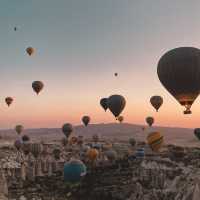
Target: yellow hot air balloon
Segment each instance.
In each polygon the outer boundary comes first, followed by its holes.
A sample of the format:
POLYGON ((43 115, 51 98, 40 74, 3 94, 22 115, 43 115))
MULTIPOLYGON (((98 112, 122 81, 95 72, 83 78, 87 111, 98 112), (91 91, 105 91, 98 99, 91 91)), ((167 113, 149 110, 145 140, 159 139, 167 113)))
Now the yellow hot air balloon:
POLYGON ((92 161, 95 161, 97 158, 99 154, 98 150, 94 149, 96 148, 92 148, 88 150, 87 153, 88 158, 92 161))
POLYGON ((31 47, 28 47, 26 50, 27 53, 30 57, 35 51, 35 49, 31 47))
POLYGON ((19 135, 21 134, 24 129, 25 128, 21 125, 16 125, 15 130, 19 135))
POLYGON ((158 152, 161 147, 163 143, 163 136, 158 132, 151 132, 147 137, 147 141, 152 150, 158 152))

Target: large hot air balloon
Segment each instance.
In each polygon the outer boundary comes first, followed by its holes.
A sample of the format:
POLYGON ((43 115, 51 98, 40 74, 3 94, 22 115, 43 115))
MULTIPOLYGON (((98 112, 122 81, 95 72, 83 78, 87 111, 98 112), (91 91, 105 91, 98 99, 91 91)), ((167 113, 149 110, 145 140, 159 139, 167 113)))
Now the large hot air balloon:
POLYGON ((82 161, 74 159, 72 160, 71 160, 67 163, 64 165, 64 180, 66 183, 75 184, 80 182, 82 177, 86 175, 87 172, 85 164, 82 161))
POLYGON ((194 131, 195 136, 200 140, 200 128, 196 128, 194 131))
POLYGON ((24 129, 25 128, 21 125, 16 125, 15 130, 19 135, 21 134, 24 129))
POLYGON ((13 98, 11 97, 6 97, 5 100, 6 104, 9 106, 12 104, 13 100, 13 98))
POLYGON ((109 97, 108 100, 108 107, 109 109, 116 118, 119 116, 125 107, 126 103, 126 101, 124 97, 120 95, 113 95, 109 97))
POLYGON ((150 101, 151 105, 156 109, 157 113, 159 109, 162 105, 163 103, 163 98, 160 96, 152 96, 150 99, 150 101))
POLYGON ((100 104, 106 112, 107 108, 108 110, 108 99, 106 98, 102 98, 100 101, 100 104))
POLYGON ((147 117, 146 119, 146 123, 151 127, 152 126, 154 122, 154 118, 152 117, 147 117))
POLYGON ((122 123, 124 121, 124 117, 122 116, 120 116, 117 118, 120 123, 122 123))
POLYGON ((82 121, 86 127, 88 125, 90 121, 90 117, 88 116, 83 116, 82 119, 82 121))
POLYGON ((67 139, 69 137, 73 130, 73 126, 69 123, 67 123, 63 125, 62 130, 64 134, 66 137, 67 139))
POLYGON ((44 85, 43 82, 39 81, 35 81, 32 83, 32 87, 34 91, 38 94, 39 94, 39 92, 43 89, 44 85))
POLYGON ((151 132, 147 137, 147 141, 149 145, 153 151, 158 151, 161 147, 163 143, 163 136, 158 132, 151 132))
POLYGON ((171 50, 162 56, 159 61, 157 70, 158 76, 161 82, 168 91, 168 92, 172 94, 180 104, 186 108, 183 114, 190 114, 191 110, 190 109, 195 100, 198 96, 200 92, 200 49, 195 48, 191 47, 182 47, 176 48, 171 50))
POLYGON ((27 53, 30 57, 35 51, 35 49, 31 47, 28 47, 26 50, 27 53))
POLYGON ((19 151, 22 145, 21 140, 17 139, 14 143, 15 148, 19 151))

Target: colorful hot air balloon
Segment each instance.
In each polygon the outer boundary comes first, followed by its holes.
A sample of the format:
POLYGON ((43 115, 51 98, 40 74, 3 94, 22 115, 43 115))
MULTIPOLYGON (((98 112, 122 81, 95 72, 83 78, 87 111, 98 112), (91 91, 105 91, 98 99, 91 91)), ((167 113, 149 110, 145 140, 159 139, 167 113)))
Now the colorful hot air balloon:
POLYGON ((195 136, 200 140, 200 128, 196 128, 194 131, 195 136))
POLYGON ((152 117, 147 117, 146 119, 146 123, 151 127, 154 123, 154 118, 152 117))
POLYGON ((160 96, 152 96, 150 99, 150 101, 151 105, 156 109, 157 113, 159 109, 162 105, 163 103, 163 98, 160 96))
POLYGON ((183 114, 190 114, 191 110, 190 109, 195 100, 198 96, 200 92, 200 50, 196 48, 190 47, 181 47, 179 48, 173 49, 163 55, 159 61, 157 70, 158 76, 160 80, 163 85, 168 91, 168 92, 172 94, 179 103, 186 108, 183 114))
POLYGON ((27 54, 30 56, 35 52, 34 48, 30 47, 29 46, 26 50, 27 54))
POLYGON ((42 151, 43 150, 43 146, 39 143, 31 143, 30 146, 30 150, 32 154, 33 154, 36 159, 42 151))
POLYGON ((15 148, 19 151, 22 146, 22 144, 20 140, 18 138, 14 143, 15 148))
POLYGON ((5 100, 6 104, 9 106, 12 104, 13 100, 13 98, 11 97, 6 97, 5 100))
POLYGON ((147 141, 149 145, 153 151, 158 151, 161 147, 163 143, 163 136, 158 132, 151 132, 147 137, 147 141))
POLYGON ((99 154, 98 150, 94 148, 92 148, 88 150, 87 153, 88 158, 92 161, 95 161, 97 158, 99 154))
POLYGON ((124 97, 120 95, 113 95, 109 97, 108 100, 108 107, 109 109, 116 118, 119 116, 124 109, 126 104, 126 101, 124 97))
POLYGON ((85 164, 81 161, 80 160, 72 159, 72 160, 65 164, 64 167, 64 180, 66 183, 75 184, 80 182, 82 177, 86 175, 87 171, 85 164))
POLYGON ((69 137, 73 130, 73 126, 69 123, 67 123, 63 125, 62 130, 64 134, 66 137, 67 139, 69 137))
POLYGON ((21 134, 24 129, 25 128, 21 125, 16 125, 15 130, 19 135, 21 134))
POLYGON ((35 81, 32 83, 32 87, 34 91, 38 94, 39 94, 39 92, 43 89, 44 85, 43 82, 39 81, 35 81))
POLYGON ((107 108, 108 110, 108 99, 106 98, 102 98, 100 101, 100 104, 106 112, 107 108))
POLYGON ((82 119, 82 121, 86 127, 88 125, 90 121, 90 117, 88 116, 83 116, 82 119))
POLYGON ((130 145, 134 147, 136 144, 136 140, 134 138, 130 138, 129 141, 130 145))
POLYGON ((120 123, 122 123, 124 121, 124 117, 122 116, 120 116, 117 118, 120 123))

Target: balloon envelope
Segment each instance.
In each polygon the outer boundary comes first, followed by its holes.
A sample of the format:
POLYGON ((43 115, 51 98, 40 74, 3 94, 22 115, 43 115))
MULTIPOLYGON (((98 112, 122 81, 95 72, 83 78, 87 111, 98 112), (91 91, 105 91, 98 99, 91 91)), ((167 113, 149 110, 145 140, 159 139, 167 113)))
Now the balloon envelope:
POLYGON ((35 52, 34 48, 30 47, 29 46, 26 50, 27 54, 30 56, 35 52))
POLYGON ((62 130, 64 134, 67 138, 69 137, 73 130, 73 126, 69 123, 67 123, 63 125, 62 130))
POLYGON ((70 161, 64 165, 64 180, 65 182, 73 184, 78 183, 80 182, 82 177, 85 176, 87 171, 86 168, 85 164, 81 161, 79 160, 75 160, 75 159, 70 161))
POLYGON ((163 143, 164 139, 163 141, 163 136, 158 132, 151 132, 147 137, 147 141, 149 145, 153 151, 158 151, 161 147, 163 143))
POLYGON ((25 128, 21 125, 16 125, 15 130, 18 134, 21 134, 24 129, 25 128))
POLYGON ((88 116, 83 116, 82 119, 82 121, 86 127, 88 125, 90 121, 90 117, 88 116))
POLYGON ((113 95, 109 97, 108 100, 108 107, 109 109, 115 117, 118 117, 124 109, 126 104, 126 101, 124 97, 120 95, 113 95))
POLYGON ((147 124, 151 127, 152 126, 154 122, 154 118, 152 117, 147 117, 146 120, 147 124))
POLYGON ((160 80, 163 85, 168 91, 180 104, 186 108, 183 114, 189 114, 191 113, 190 109, 195 100, 198 96, 200 92, 200 50, 196 48, 190 47, 179 47, 181 48, 176 48, 169 51, 160 58, 157 69, 158 76, 160 80))
POLYGON ((39 81, 35 81, 32 83, 32 87, 34 91, 38 94, 39 94, 41 90, 42 90, 44 86, 43 82, 39 81))
POLYGON ((106 112, 107 108, 108 110, 108 99, 106 98, 102 98, 100 101, 100 104, 106 112))
POLYGON ((122 123, 124 121, 124 117, 122 116, 120 116, 117 118, 120 123, 122 123))
POLYGON ((13 98, 11 97, 6 97, 5 100, 6 104, 9 106, 12 104, 13 100, 13 98))
POLYGON ((157 113, 159 109, 162 105, 163 103, 163 98, 160 96, 152 96, 150 99, 150 101, 151 105, 156 109, 157 113))

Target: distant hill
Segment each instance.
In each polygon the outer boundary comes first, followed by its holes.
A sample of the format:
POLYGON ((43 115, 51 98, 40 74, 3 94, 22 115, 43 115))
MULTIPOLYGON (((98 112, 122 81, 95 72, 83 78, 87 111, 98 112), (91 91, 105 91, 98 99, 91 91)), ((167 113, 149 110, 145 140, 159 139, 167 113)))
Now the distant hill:
MULTIPOLYGON (((151 131, 159 131, 163 134, 165 139, 165 143, 175 144, 179 145, 188 146, 200 146, 200 142, 195 137, 192 129, 167 127, 156 127, 148 128, 147 126, 145 131, 142 130, 142 125, 129 124, 125 123, 121 124, 113 123, 108 124, 92 124, 87 127, 82 126, 78 126, 74 127, 74 135, 82 135, 86 138, 90 138, 94 134, 98 134, 102 139, 111 140, 127 140, 131 137, 135 138, 142 141, 146 138, 147 134, 151 131)), ((23 132, 29 135, 34 140, 40 139, 47 140, 58 140, 64 137, 63 133, 62 133, 61 129, 57 128, 42 128, 40 129, 27 129, 23 132)), ((14 130, 0 130, 0 134, 4 137, 12 138, 16 138, 16 134, 14 130)))

